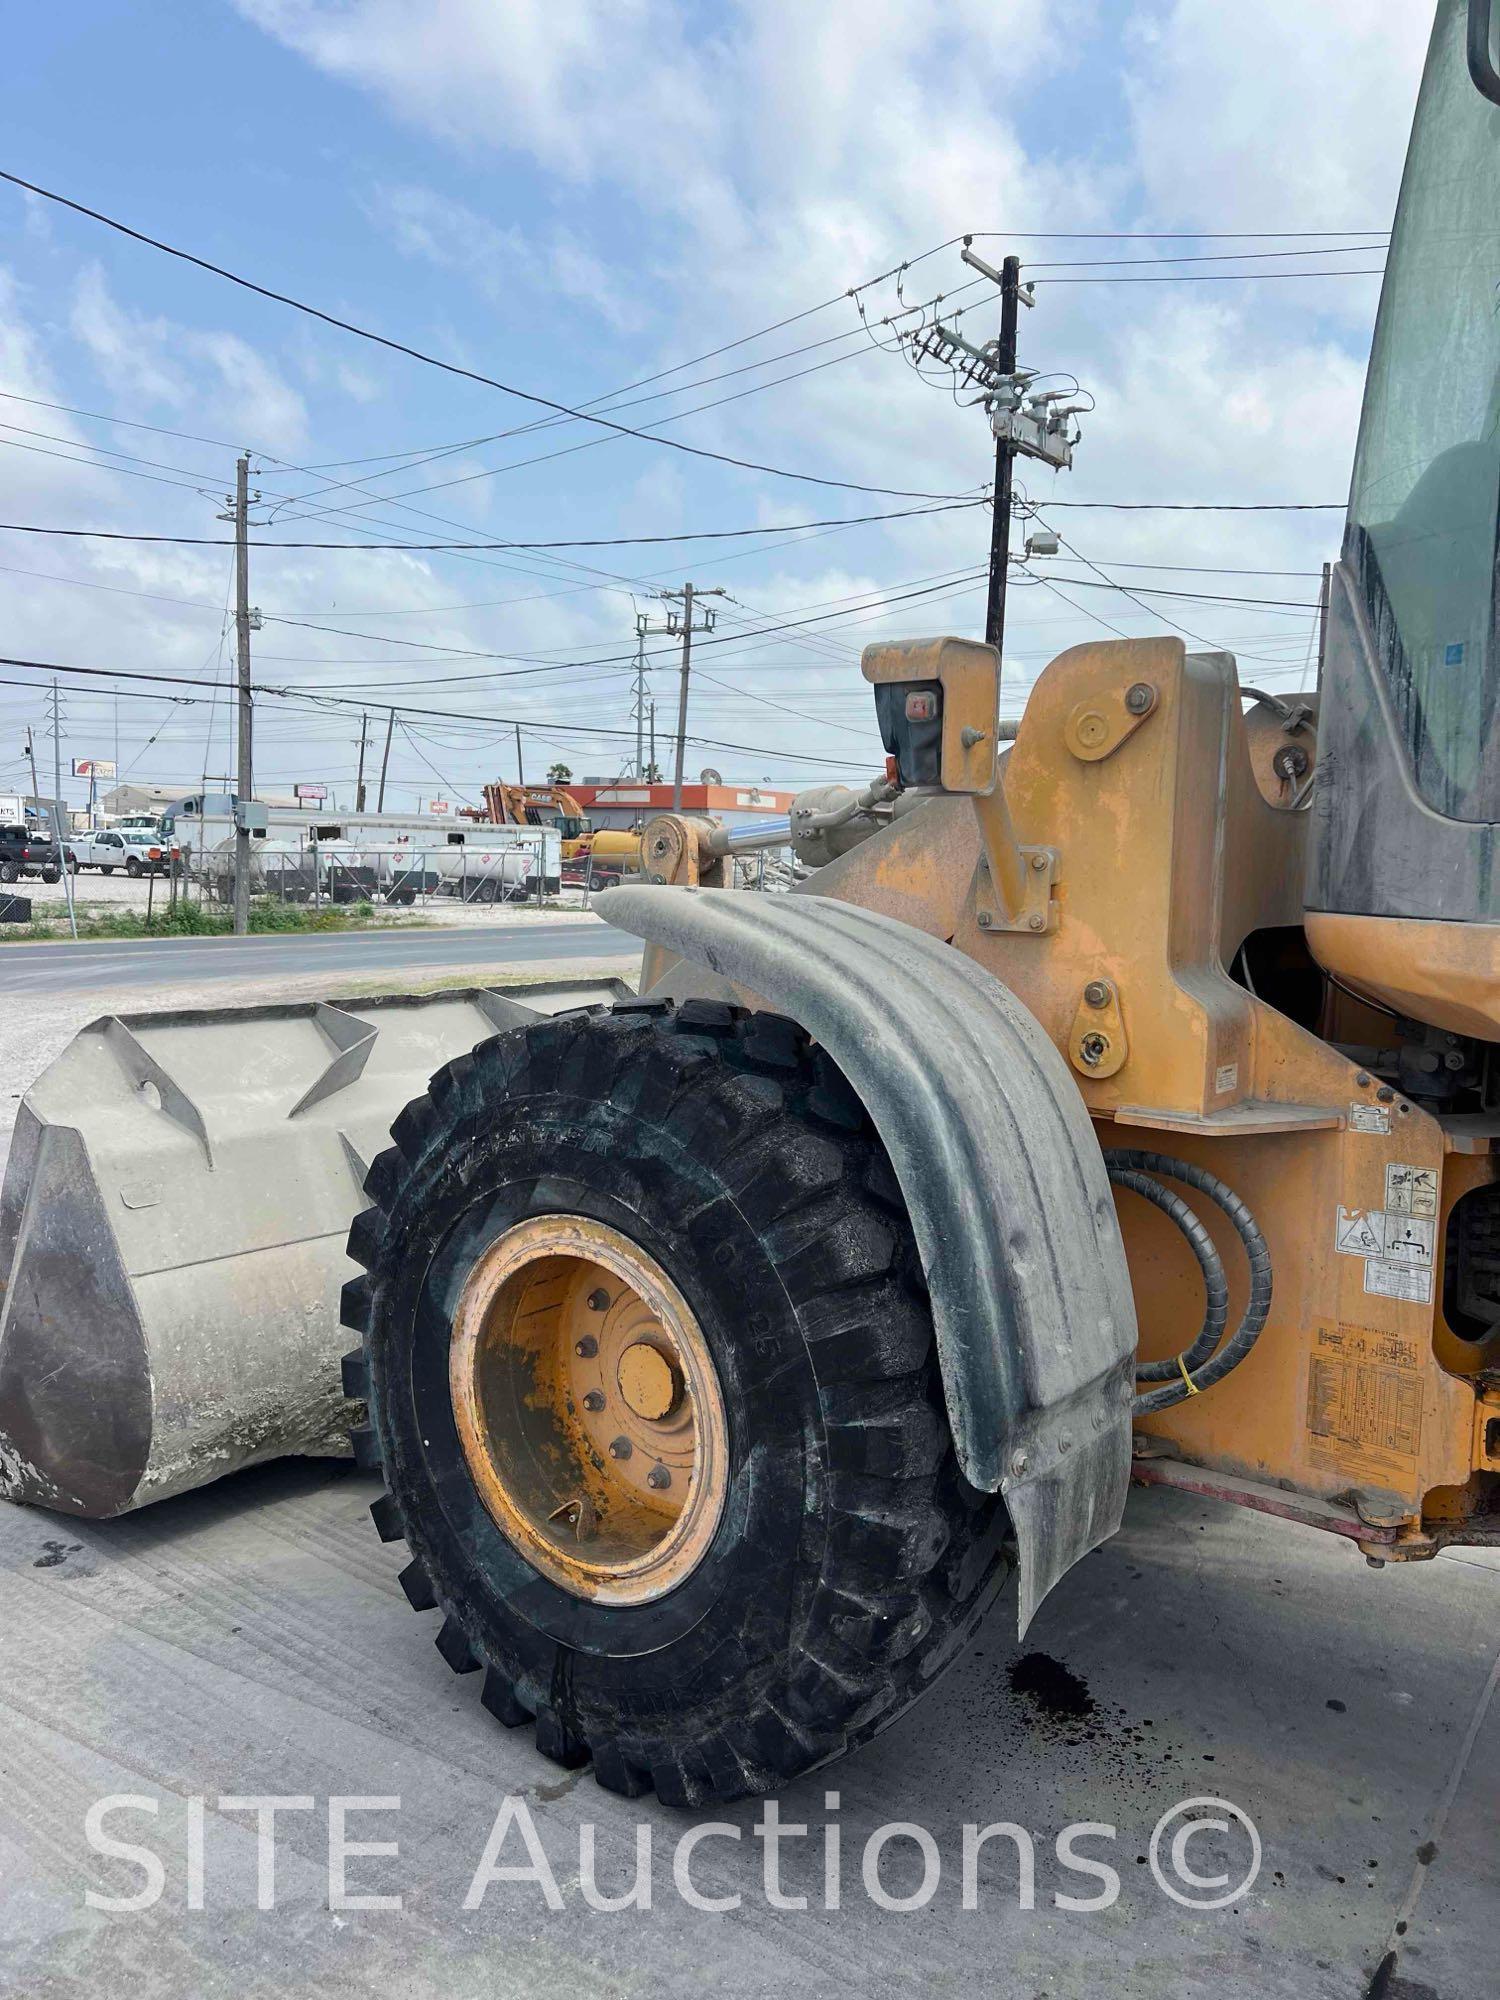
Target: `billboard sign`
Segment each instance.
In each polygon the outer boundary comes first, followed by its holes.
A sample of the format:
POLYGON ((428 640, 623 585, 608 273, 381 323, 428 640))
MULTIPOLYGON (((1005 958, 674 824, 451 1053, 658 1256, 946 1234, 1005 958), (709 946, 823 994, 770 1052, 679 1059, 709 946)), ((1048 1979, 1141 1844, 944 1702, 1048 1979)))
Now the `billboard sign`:
POLYGON ((72 761, 72 774, 76 777, 94 780, 101 779, 114 780, 118 772, 115 760, 106 760, 74 757, 72 761))
POLYGON ((299 801, 318 803, 325 801, 327 797, 327 787, 320 784, 307 784, 299 783, 294 786, 294 795, 299 801))

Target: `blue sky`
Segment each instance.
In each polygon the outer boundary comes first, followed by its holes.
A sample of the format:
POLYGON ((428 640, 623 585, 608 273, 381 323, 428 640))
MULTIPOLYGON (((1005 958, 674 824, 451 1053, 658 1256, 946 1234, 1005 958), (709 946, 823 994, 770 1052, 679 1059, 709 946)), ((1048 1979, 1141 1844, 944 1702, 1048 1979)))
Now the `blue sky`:
MULTIPOLYGON (((1389 220, 1427 23, 1405 0, 1264 1, 1249 61, 1241 15, 1205 0, 962 0, 928 11, 881 1, 686 7, 666 0, 210 0, 143 7, 84 1, 10 16, 0 165, 340 315, 561 402, 595 398, 832 299, 820 312, 653 385, 622 419, 644 425, 732 394, 667 431, 705 449, 869 486, 958 495, 989 476, 984 422, 866 339, 841 292, 967 228, 1042 265, 1223 251, 1221 241, 1079 241, 1017 232, 1258 231, 1234 247, 1264 253, 1297 247, 1274 231, 1378 229, 1389 220)), ((575 424, 497 440, 541 414, 523 403, 368 346, 9 189, 0 191, 0 519, 208 536, 239 445, 249 446, 283 540, 565 539, 795 524, 916 504, 746 471, 575 424), (409 472, 391 453, 449 452, 409 472)), ((523 719, 528 761, 607 775, 628 751, 629 651, 653 585, 687 576, 731 590, 695 696, 688 763, 751 778, 850 777, 879 758, 857 650, 872 637, 981 624, 986 516, 970 510, 831 533, 524 556, 255 552, 257 679, 407 709, 392 752, 393 798, 468 797, 510 757, 508 718, 523 719)), ((1344 492, 1376 285, 1370 278, 1133 285, 1093 280, 1255 269, 1253 264, 1036 273, 1041 304, 1023 326, 1023 361, 1075 373, 1096 399, 1073 474, 1027 482, 1037 499, 1335 500, 1344 492)), ((1005 683, 1012 708, 1050 655, 1083 638, 1182 626, 1243 653, 1247 678, 1295 687, 1305 668, 1313 571, 1335 549, 1337 517, 1071 514, 1054 523, 1115 580, 1271 603, 1119 598, 1074 554, 1014 591, 1005 683)), ((221 677, 228 551, 0 535, 0 608, 10 654, 145 673, 221 677)), ((188 786, 225 769, 228 710, 120 682, 119 752, 133 775, 188 786)), ((259 714, 261 781, 352 784, 359 714, 265 701, 259 714)), ((970 279, 951 248, 862 294, 872 319, 970 279)), ((111 755, 117 703, 98 683, 66 687, 66 752, 111 755)), ((0 788, 19 779, 19 732, 44 721, 38 674, 7 670, 0 788)), ((1270 271, 1378 265, 1346 236, 1270 271)), ((674 691, 665 653, 651 662, 663 729, 674 691)), ((988 338, 993 309, 980 289, 964 328, 988 338)))

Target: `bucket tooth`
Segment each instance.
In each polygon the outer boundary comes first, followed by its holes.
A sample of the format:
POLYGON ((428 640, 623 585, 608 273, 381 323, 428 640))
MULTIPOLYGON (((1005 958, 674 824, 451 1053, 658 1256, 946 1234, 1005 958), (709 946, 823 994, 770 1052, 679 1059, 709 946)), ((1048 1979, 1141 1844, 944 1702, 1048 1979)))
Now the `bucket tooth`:
POLYGON ((111 1016, 100 1024, 107 1046, 145 1099, 195 1137, 201 1145, 210 1169, 214 1164, 214 1153, 208 1130, 198 1106, 120 1018, 111 1016))
POLYGON ((351 1085, 361 1076, 375 1044, 377 1030, 349 1013, 325 1003, 317 1003, 314 1021, 336 1050, 322 1073, 312 1081, 288 1113, 293 1118, 351 1085))

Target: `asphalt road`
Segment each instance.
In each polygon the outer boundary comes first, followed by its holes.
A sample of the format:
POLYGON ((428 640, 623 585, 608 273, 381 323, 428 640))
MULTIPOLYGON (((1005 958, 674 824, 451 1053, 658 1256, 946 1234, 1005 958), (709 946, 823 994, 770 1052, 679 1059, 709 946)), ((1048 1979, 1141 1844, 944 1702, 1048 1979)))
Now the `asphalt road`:
POLYGON ((242 982, 327 973, 335 978, 437 971, 454 966, 491 965, 498 976, 513 968, 552 961, 597 958, 639 949, 637 941, 611 926, 595 921, 457 930, 355 932, 338 935, 299 935, 108 942, 16 944, 0 952, 0 995, 77 993, 95 989, 210 981, 242 982))

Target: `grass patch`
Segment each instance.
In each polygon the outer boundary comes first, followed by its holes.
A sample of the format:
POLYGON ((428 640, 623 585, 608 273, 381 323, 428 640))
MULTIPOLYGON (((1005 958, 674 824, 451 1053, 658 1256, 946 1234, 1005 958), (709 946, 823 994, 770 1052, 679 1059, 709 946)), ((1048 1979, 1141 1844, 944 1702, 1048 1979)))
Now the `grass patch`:
MULTIPOLYGON (((78 918, 79 940, 124 941, 164 937, 214 937, 234 934, 233 915, 181 899, 175 905, 167 904, 147 917, 142 911, 126 910, 78 918)), ((253 899, 249 914, 249 932, 255 934, 341 932, 365 927, 375 915, 370 902, 318 909, 253 899)), ((34 920, 28 924, 0 926, 0 942, 19 940, 38 941, 72 937, 65 918, 58 920, 34 920)))

